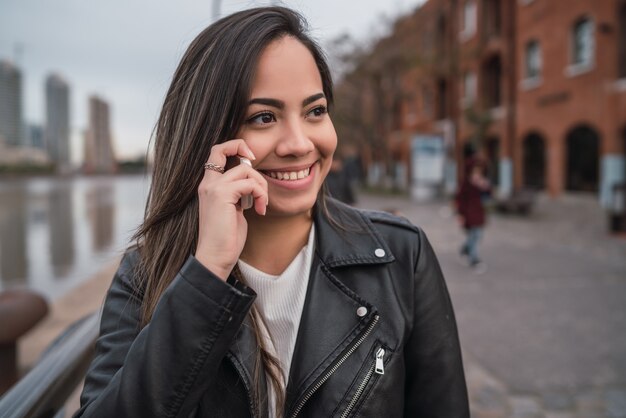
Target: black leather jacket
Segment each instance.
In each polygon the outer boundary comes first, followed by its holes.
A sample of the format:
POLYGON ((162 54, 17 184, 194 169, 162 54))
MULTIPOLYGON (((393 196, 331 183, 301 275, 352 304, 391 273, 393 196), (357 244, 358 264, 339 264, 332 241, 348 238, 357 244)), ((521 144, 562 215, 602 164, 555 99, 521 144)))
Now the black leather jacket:
MULTIPOLYGON (((461 418, 469 417, 468 401, 455 319, 444 280, 434 253, 423 232, 405 220, 385 213, 359 211, 330 201, 330 211, 345 231, 319 213, 315 215, 316 245, 310 279, 288 381, 285 410, 285 417, 438 417, 461 418)), ((81 408, 75 416, 116 418, 137 417, 246 417, 267 415, 267 402, 261 395, 259 413, 254 408, 255 339, 248 322, 248 312, 255 298, 253 290, 239 283, 223 283, 191 255, 162 297, 148 326, 139 329, 139 298, 133 290, 133 267, 138 257, 136 252, 129 252, 123 259, 109 291, 102 314, 101 333, 81 398, 81 408)), ((266 382, 261 378, 261 392, 266 394, 266 382)))

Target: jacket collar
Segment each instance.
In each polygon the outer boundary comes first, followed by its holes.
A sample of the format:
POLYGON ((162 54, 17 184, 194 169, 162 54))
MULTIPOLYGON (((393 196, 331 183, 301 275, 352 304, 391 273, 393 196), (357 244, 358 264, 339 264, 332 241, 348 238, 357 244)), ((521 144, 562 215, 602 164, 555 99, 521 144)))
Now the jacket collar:
POLYGON ((356 209, 329 198, 327 201, 328 217, 318 205, 315 211, 314 219, 316 228, 316 252, 326 266, 331 268, 359 264, 377 264, 390 262, 395 259, 388 245, 380 236, 367 216, 367 212, 356 209))
MULTIPOLYGON (((310 273, 309 285, 292 360, 288 382, 285 411, 290 414, 306 399, 306 395, 339 358, 357 339, 373 321, 377 313, 377 308, 344 285, 342 278, 351 272, 335 268, 356 265, 370 265, 388 263, 395 259, 388 246, 376 231, 366 213, 328 198, 327 207, 332 220, 317 207, 314 217, 316 232, 316 246, 310 273), (366 315, 358 315, 359 308, 366 308, 366 315)), ((253 371, 255 366, 256 340, 247 319, 230 348, 229 356, 250 391, 253 385, 253 371)), ((265 379, 261 379, 261 393, 268 393, 265 379)), ((267 415, 267 402, 261 405, 261 416, 267 415)))

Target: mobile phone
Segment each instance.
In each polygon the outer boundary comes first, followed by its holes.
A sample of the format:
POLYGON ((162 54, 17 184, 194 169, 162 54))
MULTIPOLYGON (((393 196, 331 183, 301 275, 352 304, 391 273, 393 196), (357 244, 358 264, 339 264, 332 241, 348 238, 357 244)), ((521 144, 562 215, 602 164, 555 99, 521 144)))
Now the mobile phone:
MULTIPOLYGON (((242 164, 248 165, 248 166, 252 167, 251 161, 245 157, 237 156, 233 156, 231 157, 227 157, 227 161, 226 165, 225 170, 228 170, 242 164)), ((253 205, 253 194, 248 194, 250 195, 245 195, 240 198, 239 204, 243 210, 250 209, 253 205)))

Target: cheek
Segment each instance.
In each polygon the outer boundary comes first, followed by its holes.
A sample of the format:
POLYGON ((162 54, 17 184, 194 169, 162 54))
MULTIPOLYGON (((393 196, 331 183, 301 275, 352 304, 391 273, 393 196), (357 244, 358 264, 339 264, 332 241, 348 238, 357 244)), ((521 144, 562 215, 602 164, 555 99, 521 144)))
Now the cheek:
POLYGON ((320 141, 319 148, 321 153, 325 156, 332 156, 336 150, 337 144, 337 135, 332 122, 329 122, 320 136, 320 141))
POLYGON ((242 138, 253 153, 256 157, 259 162, 266 156, 272 152, 272 148, 273 142, 271 141, 271 137, 265 137, 261 134, 257 133, 252 133, 243 131, 239 133, 238 138, 242 138))
POLYGON ((318 146, 320 153, 324 159, 321 168, 322 173, 322 177, 324 180, 331 168, 333 158, 332 158, 337 146, 337 137, 336 133, 332 124, 327 128, 324 136, 320 138, 318 146))

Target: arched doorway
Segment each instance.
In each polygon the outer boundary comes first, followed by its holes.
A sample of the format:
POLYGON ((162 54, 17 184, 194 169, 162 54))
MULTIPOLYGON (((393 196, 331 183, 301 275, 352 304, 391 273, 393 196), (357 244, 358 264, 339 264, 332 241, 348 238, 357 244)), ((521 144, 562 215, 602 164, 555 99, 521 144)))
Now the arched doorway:
POLYGON ((584 191, 597 192, 599 180, 599 136, 595 130, 588 126, 580 126, 570 131, 566 139, 566 189, 572 191, 584 191))
POLYGON ((545 141, 538 133, 531 133, 523 140, 523 172, 524 186, 528 188, 539 189, 545 189, 545 141))

